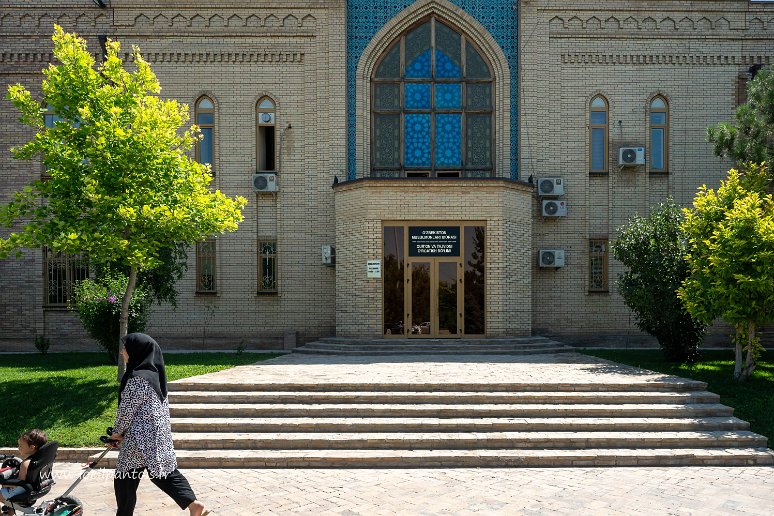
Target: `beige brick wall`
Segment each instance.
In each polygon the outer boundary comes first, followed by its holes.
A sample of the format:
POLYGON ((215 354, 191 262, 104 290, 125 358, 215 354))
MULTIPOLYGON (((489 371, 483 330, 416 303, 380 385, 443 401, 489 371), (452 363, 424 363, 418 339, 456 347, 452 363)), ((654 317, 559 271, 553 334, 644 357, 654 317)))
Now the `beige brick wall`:
POLYGON ((338 336, 380 336, 382 331, 382 279, 366 278, 367 260, 382 260, 382 221, 399 222, 421 221, 425 222, 483 221, 486 226, 486 324, 488 336, 529 335, 531 331, 532 304, 530 291, 532 262, 531 243, 532 187, 528 185, 507 180, 391 180, 365 179, 336 186, 336 327, 338 336))
POLYGON ((533 276, 533 332, 580 337, 603 333, 639 337, 632 316, 615 290, 615 280, 623 268, 611 258, 609 270, 610 294, 588 293, 588 238, 606 234, 611 240, 633 214, 645 215, 651 206, 672 195, 679 204, 689 205, 699 185, 716 186, 731 164, 717 159, 705 139, 705 127, 733 118, 737 75, 755 63, 771 64, 774 41, 774 6, 739 1, 717 2, 630 2, 530 1, 520 3, 520 175, 564 177, 569 216, 561 219, 534 218, 534 248, 559 247, 567 250, 567 266, 559 270, 536 270, 533 276), (648 103, 656 93, 668 98, 670 110, 669 175, 651 175, 647 166, 618 169, 618 148, 622 146, 648 146, 648 103), (603 177, 589 177, 588 110, 590 100, 599 93, 609 101, 609 174, 603 177))
MULTIPOLYGON (((60 20, 66 30, 78 30, 98 51, 96 33, 119 39, 125 51, 138 44, 162 84, 162 96, 191 104, 202 94, 208 94, 216 103, 215 186, 229 195, 242 195, 249 199, 239 231, 217 239, 218 296, 195 295, 195 253, 189 251, 189 272, 179 284, 179 307, 155 306, 148 331, 163 340, 184 347, 236 347, 241 341, 248 347, 279 347, 285 332, 298 332, 301 340, 334 333, 334 271, 320 263, 320 245, 334 243, 332 179, 345 168, 345 39, 345 2, 233 2, 223 6, 204 1, 170 2, 112 0, 110 9, 91 8, 86 1, 0 7, 2 25, 0 63, 3 83, 22 82, 34 91, 42 78, 40 71, 50 59, 52 20, 60 20), (255 106, 263 94, 275 99, 280 193, 256 195, 252 190, 251 177, 256 170, 255 106), (257 240, 275 236, 278 250, 278 294, 257 296, 257 240)), ((31 343, 34 333, 44 333, 70 345, 78 324, 71 314, 43 310, 40 252, 30 251, 26 259, 0 261, 0 273, 5 285, 0 310, 11 317, 0 317, 0 340, 31 343)), ((39 166, 10 161, 7 146, 22 144, 31 134, 19 125, 9 103, 0 110, 3 131, 1 165, 3 198, 40 172, 39 166)))
MULTIPOLYGON (((770 64, 774 24, 774 6, 746 1, 636 2, 525 1, 519 3, 519 143, 498 138, 496 152, 498 176, 507 175, 509 146, 519 144, 521 178, 555 176, 566 179, 568 217, 545 220, 529 187, 508 181, 362 181, 331 188, 333 177, 346 178, 346 2, 320 0, 215 3, 202 0, 111 0, 109 9, 100 9, 85 0, 18 2, 0 4, 0 83, 20 82, 38 94, 42 68, 51 60, 50 26, 55 22, 83 34, 96 54, 98 33, 118 38, 126 51, 137 43, 162 82, 162 95, 191 104, 204 93, 216 103, 216 186, 228 194, 248 197, 241 229, 218 240, 218 296, 195 295, 194 254, 190 252, 188 275, 181 281, 178 308, 155 307, 148 331, 171 345, 192 348, 279 347, 285 332, 299 332, 302 340, 325 335, 380 335, 381 282, 365 279, 365 260, 380 257, 382 220, 486 220, 487 229, 487 324, 490 335, 557 334, 578 338, 599 333, 634 339, 641 335, 613 286, 621 264, 609 262, 610 294, 588 294, 588 237, 607 235, 611 240, 628 218, 670 195, 687 205, 699 184, 716 185, 730 165, 715 158, 703 135, 707 126, 733 117, 736 76, 754 63, 770 64), (647 103, 657 93, 670 102, 669 175, 650 175, 646 167, 617 170, 617 148, 623 145, 647 145, 647 103), (278 195, 254 195, 249 180, 256 167, 255 102, 265 94, 277 101, 277 131, 283 131, 278 195), (604 94, 610 103, 609 175, 588 177, 587 104, 595 94, 604 94), (257 295, 257 240, 266 237, 277 237, 279 294, 257 295), (538 248, 566 248, 567 266, 558 270, 539 269, 535 263, 538 248), (335 270, 320 263, 320 246, 336 243, 339 261, 335 270)), ((29 250, 19 259, 0 260, 0 348, 31 346, 35 333, 51 336, 55 346, 92 347, 71 313, 43 309, 42 260, 40 250, 29 250)), ((32 137, 5 99, 0 104, 0 202, 40 173, 40 164, 12 161, 9 149, 32 137)), ((508 137, 508 64, 478 22, 457 7, 441 3, 438 9, 478 40, 496 69, 498 135, 508 137)), ((368 127, 367 77, 382 42, 374 41, 358 67, 358 126, 368 127)), ((368 161, 369 134, 359 132, 358 177, 368 161)), ((395 19, 380 31, 387 40, 409 21, 395 19)), ((413 4, 418 13, 433 3, 425 1, 413 4)))

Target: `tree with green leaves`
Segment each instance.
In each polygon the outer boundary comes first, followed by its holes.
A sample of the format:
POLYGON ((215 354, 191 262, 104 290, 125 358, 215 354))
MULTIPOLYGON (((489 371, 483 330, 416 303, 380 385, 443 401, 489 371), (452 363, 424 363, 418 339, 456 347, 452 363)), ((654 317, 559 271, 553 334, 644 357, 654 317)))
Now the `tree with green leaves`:
POLYGON ((698 348, 704 338, 706 325, 690 315, 677 296, 677 291, 688 274, 688 265, 685 259, 686 241, 680 226, 683 217, 679 207, 669 198, 668 202, 656 206, 647 217, 634 216, 625 227, 619 228, 619 236, 611 245, 612 255, 628 269, 618 278, 618 289, 628 307, 635 313, 637 327, 657 338, 666 360, 679 362, 694 362, 698 357, 698 348))
POLYGON ((8 97, 21 113, 20 121, 38 131, 31 141, 13 150, 14 158, 28 160, 40 156, 50 178, 34 181, 15 194, 10 202, 0 207, 0 223, 13 229, 8 237, 0 240, 0 258, 20 249, 44 246, 69 254, 86 253, 92 263, 118 265, 128 270, 128 284, 122 295, 119 337, 126 335, 129 305, 139 272, 156 269, 163 261, 162 253, 177 243, 193 244, 210 236, 237 229, 246 200, 241 197, 231 198, 208 187, 212 178, 208 166, 196 162, 186 155, 199 136, 198 126, 180 130, 189 120, 188 107, 173 100, 160 99, 160 83, 136 47, 132 51, 132 70, 127 69, 119 56, 120 46, 116 40, 107 42, 105 60, 97 66, 82 39, 55 26, 54 54, 59 64, 53 64, 43 71, 42 99, 38 100, 20 84, 9 86, 8 97), (48 113, 56 114, 56 121, 47 128, 43 116, 48 113))
POLYGON ((731 158, 738 166, 748 162, 761 163, 766 161, 770 175, 774 161, 774 64, 769 69, 759 69, 747 87, 747 102, 739 106, 734 114, 734 123, 724 122, 707 129, 707 140, 714 145, 714 151, 717 156, 731 158))
POLYGON ((756 354, 762 349, 756 331, 759 326, 774 321, 774 199, 767 191, 770 179, 764 164, 748 164, 742 172, 732 169, 716 191, 701 186, 694 200, 692 209, 684 209, 685 217, 682 227, 688 238, 688 254, 689 275, 678 292, 688 311, 695 317, 709 324, 719 318, 725 319, 735 330, 735 360, 734 379, 746 381, 755 369, 756 354))

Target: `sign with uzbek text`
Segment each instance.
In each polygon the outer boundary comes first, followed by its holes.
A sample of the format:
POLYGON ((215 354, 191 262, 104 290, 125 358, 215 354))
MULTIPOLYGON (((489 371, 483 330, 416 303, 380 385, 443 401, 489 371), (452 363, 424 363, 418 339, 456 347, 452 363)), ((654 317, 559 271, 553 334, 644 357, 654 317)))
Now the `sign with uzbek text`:
POLYGON ((418 226, 416 227, 409 227, 409 256, 414 257, 456 257, 460 255, 460 226, 447 227, 433 226, 418 226))
POLYGON ((367 263, 367 278, 381 278, 381 260, 368 260, 367 263))

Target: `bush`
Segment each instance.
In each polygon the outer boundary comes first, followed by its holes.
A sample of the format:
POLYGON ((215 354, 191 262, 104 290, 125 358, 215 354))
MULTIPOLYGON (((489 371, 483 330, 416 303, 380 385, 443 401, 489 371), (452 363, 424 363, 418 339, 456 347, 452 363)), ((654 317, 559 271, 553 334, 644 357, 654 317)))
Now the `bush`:
POLYGON ((692 362, 698 358, 698 347, 705 336, 705 325, 690 315, 677 295, 677 291, 688 274, 688 265, 686 261, 687 244, 680 226, 683 214, 670 198, 666 203, 659 205, 645 218, 636 216, 628 225, 619 229, 619 237, 611 246, 613 256, 629 269, 619 277, 618 288, 627 306, 634 311, 638 328, 656 337, 667 361, 692 362))
POLYGON ((46 337, 41 335, 37 335, 34 340, 34 344, 36 348, 41 354, 46 355, 50 347, 50 340, 46 337))
MULTIPOLYGON (((103 270, 100 276, 95 280, 82 280, 75 288, 75 306, 80 320, 87 332, 107 351, 113 362, 117 364, 121 305, 122 296, 126 289, 128 282, 127 276, 108 270, 103 270)), ((147 290, 141 286, 137 286, 133 292, 129 307, 128 333, 140 332, 145 330, 150 306, 152 300, 147 290)))

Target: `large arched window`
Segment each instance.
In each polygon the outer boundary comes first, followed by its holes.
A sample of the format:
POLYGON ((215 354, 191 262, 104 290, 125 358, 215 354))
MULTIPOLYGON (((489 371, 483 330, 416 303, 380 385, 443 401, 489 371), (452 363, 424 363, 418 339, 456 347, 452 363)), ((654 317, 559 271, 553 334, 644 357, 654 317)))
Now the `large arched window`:
POLYGON ((371 175, 377 177, 488 177, 494 174, 493 159, 493 81, 490 66, 469 39, 433 16, 406 30, 381 56, 371 78, 371 175))
POLYGON ((590 172, 594 174, 607 173, 608 169, 608 104, 606 99, 601 96, 595 96, 590 103, 590 111, 589 126, 590 130, 589 139, 589 148, 590 172))
POLYGON ((651 100, 649 113, 650 131, 650 157, 649 161, 650 167, 650 172, 657 173, 664 173, 668 172, 668 139, 669 115, 668 105, 663 97, 657 96, 651 100))

